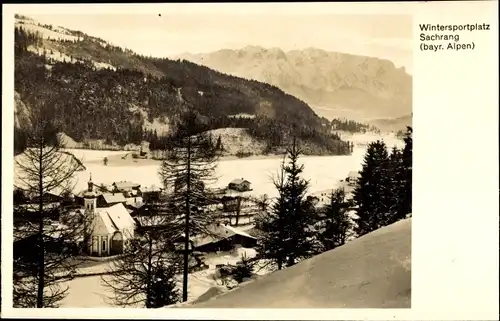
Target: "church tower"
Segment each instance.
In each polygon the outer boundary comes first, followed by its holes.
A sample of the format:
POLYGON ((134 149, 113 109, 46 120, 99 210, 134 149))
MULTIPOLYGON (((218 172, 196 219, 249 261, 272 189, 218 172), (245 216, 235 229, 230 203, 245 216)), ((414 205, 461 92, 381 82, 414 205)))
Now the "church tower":
POLYGON ((93 184, 91 174, 88 183, 88 188, 86 192, 85 192, 83 196, 84 196, 85 214, 88 218, 91 215, 93 215, 96 208, 97 200, 97 195, 94 191, 93 188, 93 184))

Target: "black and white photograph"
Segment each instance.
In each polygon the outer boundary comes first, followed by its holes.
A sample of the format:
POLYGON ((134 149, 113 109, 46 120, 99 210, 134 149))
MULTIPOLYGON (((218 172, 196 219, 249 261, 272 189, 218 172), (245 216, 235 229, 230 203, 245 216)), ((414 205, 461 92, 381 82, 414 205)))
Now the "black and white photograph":
POLYGON ((164 11, 153 14, 110 14, 97 11, 91 14, 35 14, 18 11, 14 18, 14 102, 13 263, 12 299, 14 308, 132 308, 411 308, 412 278, 411 242, 412 228, 412 17, 408 15, 320 15, 298 16, 278 14, 175 14, 164 11))

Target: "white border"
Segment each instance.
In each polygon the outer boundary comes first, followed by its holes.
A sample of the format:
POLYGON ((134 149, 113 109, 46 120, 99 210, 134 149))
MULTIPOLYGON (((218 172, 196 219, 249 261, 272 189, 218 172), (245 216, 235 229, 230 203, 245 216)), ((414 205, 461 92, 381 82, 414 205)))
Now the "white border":
POLYGON ((498 9, 496 1, 454 2, 368 3, 177 4, 49 5, 3 5, 3 25, 2 154, 2 316, 10 317, 142 318, 241 319, 311 319, 430 320, 492 320, 498 318, 498 91, 498 9), (477 47, 474 52, 451 52, 431 53, 418 51, 418 29, 415 27, 414 52, 414 169, 413 272, 412 310, 363 310, 339 309, 293 310, 287 309, 246 311, 238 309, 207 310, 189 309, 132 310, 126 309, 69 309, 15 310, 10 308, 11 294, 12 248, 7 246, 12 238, 12 145, 13 114, 10 109, 13 103, 13 14, 17 11, 27 14, 34 13, 159 13, 167 11, 182 14, 200 13, 265 14, 269 12, 285 14, 413 14, 415 26, 419 23, 490 23, 493 30, 487 33, 463 35, 475 41, 477 47))

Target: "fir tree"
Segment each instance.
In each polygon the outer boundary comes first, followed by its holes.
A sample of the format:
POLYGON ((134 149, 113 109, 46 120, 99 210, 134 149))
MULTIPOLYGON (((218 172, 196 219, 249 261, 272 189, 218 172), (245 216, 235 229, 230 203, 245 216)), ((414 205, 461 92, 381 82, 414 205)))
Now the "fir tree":
POLYGON ((287 163, 281 165, 281 173, 275 181, 275 185, 279 195, 270 212, 265 214, 259 218, 258 224, 264 232, 258 243, 258 252, 261 258, 268 259, 277 265, 278 269, 296 264, 300 260, 310 257, 314 254, 315 243, 313 239, 314 233, 314 206, 306 198, 306 193, 309 183, 300 176, 303 172, 304 166, 298 164, 298 159, 302 152, 298 147, 294 138, 292 146, 288 148, 287 155, 289 159, 287 163))
POLYGON ((412 128, 408 126, 406 134, 404 138, 405 145, 402 152, 403 166, 405 170, 405 186, 403 195, 402 208, 402 212, 408 214, 412 213, 412 157, 412 147, 413 143, 412 136, 413 132, 412 128))
POLYGON ((243 282, 247 279, 251 278, 253 275, 253 264, 252 260, 248 259, 246 255, 242 255, 241 260, 237 263, 232 272, 232 276, 235 281, 239 283, 243 282))
POLYGON ((322 246, 322 251, 328 251, 345 244, 349 236, 351 235, 353 226, 352 222, 349 216, 349 212, 352 206, 351 202, 346 199, 346 195, 344 189, 337 189, 332 191, 329 197, 329 203, 321 210, 321 218, 319 223, 320 227, 318 235, 318 238, 322 246))
POLYGON ((216 145, 216 150, 221 151, 223 150, 221 137, 219 134, 216 145))
POLYGON ((390 216, 392 204, 392 197, 390 187, 389 156, 387 151, 386 144, 379 140, 370 144, 365 155, 360 175, 353 193, 353 199, 355 203, 357 217, 355 221, 357 225, 356 230, 358 236, 364 235, 385 225, 389 215, 390 216))

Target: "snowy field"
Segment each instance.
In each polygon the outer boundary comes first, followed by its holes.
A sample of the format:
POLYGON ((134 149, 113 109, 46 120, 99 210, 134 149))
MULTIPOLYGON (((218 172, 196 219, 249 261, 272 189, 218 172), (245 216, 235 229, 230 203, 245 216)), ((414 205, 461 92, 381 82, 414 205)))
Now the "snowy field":
MULTIPOLYGON (((345 179, 350 171, 361 169, 361 165, 366 149, 365 144, 382 137, 390 149, 395 145, 402 146, 403 142, 398 140, 393 136, 380 136, 371 134, 351 135, 343 134, 342 136, 349 140, 354 141, 356 145, 352 154, 348 156, 302 156, 299 162, 305 165, 304 177, 310 180, 309 194, 331 189, 337 186, 339 180, 345 179)), ((80 150, 69 150, 82 160, 87 169, 77 173, 76 191, 86 189, 86 183, 91 172, 94 183, 99 184, 110 184, 116 181, 130 180, 145 186, 162 186, 158 174, 160 162, 153 162, 149 160, 144 164, 130 164, 130 166, 113 166, 112 161, 105 167, 101 161, 105 156, 122 155, 129 153, 125 151, 102 151, 80 150)), ((249 180, 252 185, 253 193, 257 195, 267 194, 272 197, 276 195, 276 191, 271 180, 278 172, 282 158, 273 156, 267 157, 263 156, 257 158, 223 159, 219 162, 216 173, 217 181, 214 185, 220 187, 225 186, 234 179, 241 178, 249 180)))
POLYGON ((104 157, 117 156, 124 155, 130 153, 130 151, 119 151, 99 150, 77 149, 63 149, 66 151, 71 153, 76 156, 75 157, 79 159, 87 166, 86 162, 96 161, 98 160, 102 162, 102 161, 104 157))

